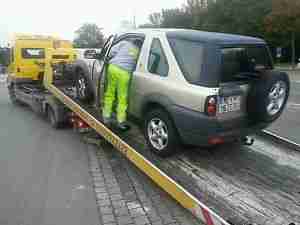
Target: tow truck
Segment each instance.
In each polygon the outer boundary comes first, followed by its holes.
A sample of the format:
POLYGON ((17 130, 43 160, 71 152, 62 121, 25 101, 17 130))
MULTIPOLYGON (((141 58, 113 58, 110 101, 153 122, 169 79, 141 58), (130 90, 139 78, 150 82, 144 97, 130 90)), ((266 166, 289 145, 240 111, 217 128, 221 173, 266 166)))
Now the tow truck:
MULTIPOLYGON (((16 35, 10 43, 11 48, 10 48, 7 84, 10 100, 15 104, 25 104, 30 106, 34 111, 47 117, 50 121, 53 127, 63 126, 65 124, 67 115, 67 108, 59 101, 45 88, 43 84, 45 78, 45 65, 48 63, 46 57, 48 49, 55 49, 55 54, 52 55, 51 63, 55 64, 70 63, 76 59, 76 53, 70 41, 60 39, 56 37, 39 35, 16 35)), ((57 82, 72 82, 72 77, 70 76, 66 80, 66 74, 71 74, 71 71, 66 71, 66 67, 62 66, 60 72, 65 74, 64 79, 59 81, 57 76, 57 82)), ((59 74, 58 70, 55 74, 59 74)))
MULTIPOLYGON (((58 128, 67 121, 71 121, 81 127, 89 127, 93 129, 103 138, 112 145, 125 157, 129 160, 185 208, 191 212, 198 219, 208 225, 231 225, 229 224, 242 225, 255 223, 256 218, 251 218, 254 220, 241 223, 229 221, 228 215, 224 212, 231 212, 233 215, 236 210, 238 215, 248 214, 246 212, 240 213, 241 209, 236 209, 228 207, 220 209, 218 205, 227 205, 221 201, 212 207, 207 204, 207 197, 214 198, 214 196, 200 196, 189 190, 186 185, 175 178, 170 176, 145 154, 146 146, 140 141, 144 139, 135 133, 121 133, 113 128, 107 127, 102 123, 100 113, 96 109, 95 105, 84 103, 77 98, 76 91, 76 78, 75 62, 75 58, 72 54, 73 50, 66 48, 47 48, 42 66, 43 75, 41 79, 32 79, 32 83, 27 80, 19 81, 13 73, 9 74, 8 85, 11 98, 13 103, 25 103, 32 106, 32 108, 48 116, 53 127, 58 128)), ((114 41, 113 38, 104 49, 108 50, 104 56, 106 57, 114 41)), ((99 83, 104 77, 97 77, 99 83)), ((265 215, 259 217, 266 219, 265 215)), ((212 202, 217 201, 213 198, 212 202)), ((98 87, 102 84, 98 83, 98 87)), ((102 67, 103 71, 106 68, 102 67)))
POLYGON ((180 185, 153 164, 127 143, 115 132, 106 127, 98 118, 77 102, 72 97, 75 76, 72 64, 76 58, 76 51, 71 46, 68 41, 60 40, 54 37, 44 36, 20 35, 22 36, 16 36, 11 45, 9 71, 7 81, 8 92, 12 103, 18 105, 26 104, 39 114, 48 118, 53 128, 60 128, 70 121, 74 124, 78 125, 78 128, 84 129, 88 127, 92 128, 110 143, 141 170, 147 175, 176 200, 185 208, 189 210, 199 219, 209 225, 230 225, 226 221, 192 195, 180 185))

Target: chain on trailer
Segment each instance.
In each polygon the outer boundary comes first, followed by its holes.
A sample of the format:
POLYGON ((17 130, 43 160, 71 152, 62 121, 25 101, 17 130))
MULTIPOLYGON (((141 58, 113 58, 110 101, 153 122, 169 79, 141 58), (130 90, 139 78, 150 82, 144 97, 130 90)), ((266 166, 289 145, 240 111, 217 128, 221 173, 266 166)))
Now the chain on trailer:
MULTIPOLYGON (((142 171, 180 204, 189 211, 197 218, 208 225, 232 225, 234 224, 224 219, 196 198, 157 167, 139 153, 103 124, 85 110, 78 104, 65 94, 53 84, 53 64, 51 64, 51 60, 47 60, 45 67, 44 86, 50 92, 69 108, 73 112, 87 124, 111 144, 138 168, 142 171)), ((45 56, 51 58, 51 51, 45 56)), ((248 224, 241 224, 244 225, 250 225, 248 224)))

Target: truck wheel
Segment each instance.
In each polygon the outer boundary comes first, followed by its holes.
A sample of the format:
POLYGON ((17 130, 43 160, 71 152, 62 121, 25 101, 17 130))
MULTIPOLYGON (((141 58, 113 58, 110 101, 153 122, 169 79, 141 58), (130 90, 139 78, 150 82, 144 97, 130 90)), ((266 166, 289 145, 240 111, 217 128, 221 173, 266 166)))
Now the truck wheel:
POLYGON ((49 106, 47 108, 47 116, 50 123, 53 128, 58 129, 60 127, 60 123, 59 122, 56 115, 55 114, 54 110, 49 106))
POLYGON ((87 79, 88 79, 85 75, 83 70, 82 69, 78 69, 80 70, 77 70, 76 83, 75 85, 76 89, 76 95, 79 100, 83 102, 90 102, 93 98, 93 93, 91 90, 92 87, 90 87, 89 83, 87 79))
POLYGON ((290 82, 287 74, 283 72, 278 72, 273 71, 269 72, 264 72, 259 80, 253 83, 248 97, 247 108, 249 115, 253 120, 261 122, 267 122, 269 123, 275 121, 281 114, 285 106, 288 99, 290 87, 290 82))
POLYGON ((180 145, 179 136, 173 122, 165 111, 160 109, 156 109, 146 114, 146 117, 144 123, 144 134, 148 145, 153 152, 163 157, 170 156, 175 153, 179 145, 180 145))
POLYGON ((10 100, 14 105, 22 105, 20 101, 18 100, 16 96, 15 89, 14 85, 10 85, 12 86, 8 87, 8 91, 10 100))

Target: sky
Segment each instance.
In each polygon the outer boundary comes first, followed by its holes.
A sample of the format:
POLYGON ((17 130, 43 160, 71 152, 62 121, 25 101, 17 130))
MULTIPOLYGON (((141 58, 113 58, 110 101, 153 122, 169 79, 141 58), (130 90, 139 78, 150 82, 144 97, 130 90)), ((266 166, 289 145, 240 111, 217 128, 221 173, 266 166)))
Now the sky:
POLYGON ((186 0, 98 0, 80 0, 82 1, 70 0, 1 0, 0 5, 0 46, 5 45, 10 37, 15 33, 41 34, 58 36, 64 39, 73 40, 75 31, 84 23, 94 23, 101 27, 106 35, 117 32, 120 28, 121 21, 128 20, 132 20, 135 15, 137 25, 148 22, 148 15, 154 12, 158 12, 163 8, 173 8, 182 6, 186 0))

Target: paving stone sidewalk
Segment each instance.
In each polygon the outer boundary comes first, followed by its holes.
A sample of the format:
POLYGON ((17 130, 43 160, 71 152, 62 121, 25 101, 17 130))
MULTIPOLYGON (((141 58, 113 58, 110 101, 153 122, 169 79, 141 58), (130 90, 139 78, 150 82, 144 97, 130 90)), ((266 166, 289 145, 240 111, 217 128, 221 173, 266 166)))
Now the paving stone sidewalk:
POLYGON ((165 192, 161 189, 137 168, 110 145, 106 142, 92 138, 85 138, 85 141, 88 142, 88 152, 90 160, 90 166, 91 174, 94 180, 95 192, 99 211, 100 219, 103 225, 192 225, 203 224, 195 219, 187 210, 182 207, 165 192))

